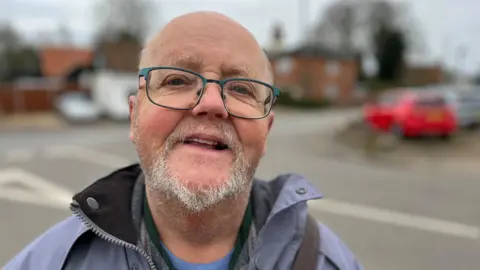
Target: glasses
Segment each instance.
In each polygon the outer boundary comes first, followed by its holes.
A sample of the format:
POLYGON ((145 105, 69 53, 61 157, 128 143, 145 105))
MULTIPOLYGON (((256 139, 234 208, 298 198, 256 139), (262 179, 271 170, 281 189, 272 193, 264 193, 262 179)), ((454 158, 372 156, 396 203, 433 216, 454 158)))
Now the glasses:
POLYGON ((208 79, 195 72, 180 68, 172 67, 153 67, 149 68, 142 68, 139 72, 139 80, 145 79, 147 98, 154 104, 162 107, 179 110, 189 110, 198 105, 206 87, 206 83, 215 83, 221 86, 220 94, 225 108, 228 113, 236 117, 248 119, 260 119, 265 117, 269 114, 274 103, 280 92, 278 88, 264 82, 246 78, 233 78, 222 80, 218 80, 208 79))

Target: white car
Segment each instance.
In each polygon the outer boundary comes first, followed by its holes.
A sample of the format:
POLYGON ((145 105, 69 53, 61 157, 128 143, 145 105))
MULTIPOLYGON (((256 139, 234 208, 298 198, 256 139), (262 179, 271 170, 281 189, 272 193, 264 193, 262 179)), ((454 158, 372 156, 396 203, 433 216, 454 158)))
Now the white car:
POLYGON ((478 128, 480 125, 480 90, 474 90, 468 91, 458 93, 457 99, 459 104, 458 109, 458 114, 460 127, 465 128, 478 128))
POLYGON ((77 123, 94 122, 100 119, 101 113, 98 107, 93 101, 89 99, 87 95, 83 93, 78 93, 77 92, 73 93, 62 94, 56 101, 56 107, 59 113, 68 121, 73 123, 77 123))
POLYGON ((480 87, 476 86, 464 85, 445 85, 441 86, 434 86, 430 87, 420 88, 418 90, 423 92, 428 91, 432 91, 442 93, 448 102, 454 108, 457 121, 459 128, 475 128, 480 126, 480 87))

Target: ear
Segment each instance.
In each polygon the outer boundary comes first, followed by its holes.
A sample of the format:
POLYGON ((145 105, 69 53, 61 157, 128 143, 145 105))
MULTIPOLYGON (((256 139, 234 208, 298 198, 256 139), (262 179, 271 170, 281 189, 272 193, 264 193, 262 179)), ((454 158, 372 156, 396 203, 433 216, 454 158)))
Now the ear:
MULTIPOLYGON (((271 111, 271 112, 267 118, 266 120, 268 121, 268 125, 267 136, 270 131, 273 125, 274 119, 275 119, 275 115, 274 111, 271 111)), ((267 140, 265 140, 264 146, 262 152, 262 156, 264 156, 266 152, 267 144, 267 140)))
POLYGON ((137 101, 137 97, 134 95, 130 95, 128 101, 129 105, 130 127, 129 137, 131 142, 134 143, 134 138, 135 140, 134 133, 135 123, 136 115, 135 115, 138 109, 135 107, 138 106, 137 101))

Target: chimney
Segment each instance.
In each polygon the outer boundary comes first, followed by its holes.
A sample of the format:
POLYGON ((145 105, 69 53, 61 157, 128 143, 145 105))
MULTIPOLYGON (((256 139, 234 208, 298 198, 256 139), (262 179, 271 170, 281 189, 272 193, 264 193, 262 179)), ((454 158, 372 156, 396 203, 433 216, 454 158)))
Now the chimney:
POLYGON ((274 52, 279 52, 283 50, 284 48, 284 30, 282 25, 280 24, 282 23, 276 23, 273 27, 273 29, 271 39, 271 43, 269 51, 274 52))

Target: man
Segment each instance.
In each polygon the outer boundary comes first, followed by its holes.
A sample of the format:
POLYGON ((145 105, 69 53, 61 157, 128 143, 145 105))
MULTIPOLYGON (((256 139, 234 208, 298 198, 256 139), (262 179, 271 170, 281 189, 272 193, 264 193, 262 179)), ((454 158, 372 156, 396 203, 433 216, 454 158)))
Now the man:
POLYGON ((175 18, 147 44, 141 56, 138 94, 129 99, 131 118, 130 137, 138 152, 140 166, 134 165, 119 170, 101 179, 74 196, 72 206, 74 216, 58 224, 32 243, 6 266, 7 270, 17 269, 54 270, 119 269, 219 269, 291 269, 301 253, 310 252, 316 259, 303 269, 325 269, 356 270, 360 268, 353 255, 335 235, 324 226, 313 223, 321 238, 307 239, 308 224, 306 201, 321 197, 310 183, 296 175, 283 175, 270 182, 253 180, 256 167, 265 151, 267 135, 275 118, 271 110, 279 90, 272 86, 272 74, 270 65, 263 51, 250 33, 237 23, 220 14, 211 12, 198 12, 175 18), (320 244, 300 252, 301 246, 317 240, 320 244))

